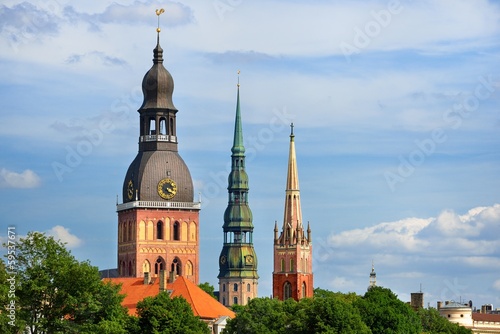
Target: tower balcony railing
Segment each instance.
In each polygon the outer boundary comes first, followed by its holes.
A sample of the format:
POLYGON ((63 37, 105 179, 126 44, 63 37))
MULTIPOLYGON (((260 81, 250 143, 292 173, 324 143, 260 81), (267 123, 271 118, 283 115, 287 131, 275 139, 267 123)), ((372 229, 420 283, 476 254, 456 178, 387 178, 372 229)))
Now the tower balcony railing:
POLYGON ((178 141, 177 140, 176 136, 172 135, 165 135, 161 134, 157 135, 154 134, 150 135, 146 135, 140 136, 140 142, 150 142, 154 141, 167 142, 172 142, 176 143, 178 141))
POLYGON ((154 208, 152 209, 158 208, 162 209, 166 208, 179 209, 186 209, 201 210, 201 202, 163 202, 157 201, 133 201, 128 203, 117 204, 117 211, 121 211, 134 208, 154 208))

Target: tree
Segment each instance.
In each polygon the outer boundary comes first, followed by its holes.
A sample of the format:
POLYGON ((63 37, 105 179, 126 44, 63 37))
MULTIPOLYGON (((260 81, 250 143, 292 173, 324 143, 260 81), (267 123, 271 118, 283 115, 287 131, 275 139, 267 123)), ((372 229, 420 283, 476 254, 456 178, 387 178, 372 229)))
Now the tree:
POLYGON ((420 308, 417 312, 421 320, 422 325, 424 333, 429 334, 472 334, 471 330, 457 324, 449 321, 445 318, 441 316, 437 310, 433 308, 426 309, 420 308))
POLYGON ((199 287, 204 291, 210 295, 215 299, 217 300, 217 299, 214 294, 214 290, 215 290, 214 286, 207 282, 203 282, 205 283, 201 283, 197 286, 199 287))
POLYGON ((391 290, 380 287, 371 287, 362 298, 353 303, 357 307, 365 324, 370 328, 373 334, 388 334, 395 333, 418 334, 422 333, 422 328, 420 320, 418 316, 409 305, 399 300, 395 294, 391 290))
POLYGON ((21 238, 17 244, 17 258, 16 295, 18 299, 17 314, 32 334, 47 333, 109 333, 124 334, 128 316, 126 309, 120 305, 124 296, 118 294, 121 287, 101 281, 97 268, 90 265, 88 261, 78 262, 65 247, 63 243, 38 232, 29 232, 26 238, 21 238))
POLYGON ((332 333, 355 334, 371 334, 370 330, 363 321, 357 308, 354 307, 352 301, 360 298, 356 294, 350 294, 334 293, 326 290, 316 291, 314 299, 304 299, 300 301, 301 306, 305 311, 305 327, 303 333, 332 333))
POLYGON ((141 301, 137 304, 138 322, 137 324, 139 329, 136 333, 172 334, 180 333, 193 334, 205 333, 208 334, 210 333, 208 326, 195 316, 188 302, 183 297, 177 297, 171 298, 167 292, 162 292, 154 297, 148 297, 141 301))
POLYGON ((239 333, 251 334, 270 333, 274 334, 297 333, 295 330, 297 323, 300 319, 295 318, 297 303, 292 299, 283 302, 276 299, 264 298, 254 298, 242 309, 238 312, 236 317, 229 321, 223 333, 226 334, 241 334, 239 333))

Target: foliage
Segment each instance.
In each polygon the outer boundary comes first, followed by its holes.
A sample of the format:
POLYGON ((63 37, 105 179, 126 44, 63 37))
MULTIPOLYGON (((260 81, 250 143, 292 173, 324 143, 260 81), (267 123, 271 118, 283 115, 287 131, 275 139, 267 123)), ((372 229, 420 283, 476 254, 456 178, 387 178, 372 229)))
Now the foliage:
POLYGON ((471 330, 457 324, 449 321, 445 318, 441 316, 437 310, 433 308, 427 309, 420 308, 417 312, 421 320, 422 325, 424 333, 429 334, 472 334, 471 330))
POLYGON ((194 315, 190 306, 184 298, 178 297, 171 298, 167 292, 162 292, 154 297, 148 297, 137 304, 138 322, 137 324, 139 329, 136 333, 172 334, 177 333, 195 334, 202 333, 210 334, 210 332, 207 325, 194 315))
POLYGON ((120 287, 101 281, 97 268, 92 266, 87 262, 78 262, 65 247, 63 243, 38 232, 29 232, 26 238, 21 238, 17 244, 17 256, 18 268, 16 277, 17 287, 16 291, 18 311, 16 315, 33 334, 46 333, 126 333, 124 328, 128 317, 126 309, 120 305, 123 298, 119 293, 120 287))
POLYGON ((197 286, 199 287, 204 291, 213 297, 213 298, 217 300, 217 299, 214 294, 215 289, 214 286, 207 282, 203 282, 205 283, 201 283, 197 286))
POLYGON ((388 334, 395 333, 418 334, 422 333, 422 328, 420 320, 418 316, 409 305, 399 300, 395 294, 391 290, 380 287, 371 287, 361 299, 357 300, 354 304, 358 309, 364 322, 371 330, 373 334, 388 334))

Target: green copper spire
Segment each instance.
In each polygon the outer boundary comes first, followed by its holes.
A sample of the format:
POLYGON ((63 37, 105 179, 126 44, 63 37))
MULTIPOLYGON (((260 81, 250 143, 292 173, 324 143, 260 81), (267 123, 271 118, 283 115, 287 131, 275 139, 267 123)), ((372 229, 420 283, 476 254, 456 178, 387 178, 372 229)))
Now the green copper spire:
POLYGON ((237 96, 236 115, 235 122, 234 135, 233 146, 231 150, 234 156, 235 155, 243 156, 245 149, 243 143, 243 136, 241 120, 240 101, 239 87, 240 87, 239 83, 239 79, 238 78, 237 92, 237 96))
POLYGON ((239 86, 238 81, 236 113, 233 145, 231 149, 231 171, 228 177, 228 204, 224 214, 223 234, 224 238, 223 248, 219 258, 219 282, 221 289, 220 301, 227 305, 238 303, 245 304, 249 298, 257 297, 257 257, 253 245, 253 221, 252 213, 248 204, 248 195, 249 189, 248 176, 245 170, 245 150, 243 142, 242 123, 241 118, 239 86), (233 292, 239 292, 239 296, 227 295, 228 291, 223 291, 230 286, 233 292), (245 288, 245 297, 242 290, 234 290, 234 284, 245 288))

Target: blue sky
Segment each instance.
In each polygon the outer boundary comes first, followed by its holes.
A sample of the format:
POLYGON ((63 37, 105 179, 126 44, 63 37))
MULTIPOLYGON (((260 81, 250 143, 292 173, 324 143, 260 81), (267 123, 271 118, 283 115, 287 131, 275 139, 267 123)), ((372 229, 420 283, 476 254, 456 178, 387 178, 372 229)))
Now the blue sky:
POLYGON ((313 235, 315 286, 337 291, 365 293, 373 259, 379 284, 392 289, 405 301, 422 286, 426 302, 434 306, 437 300, 472 300, 476 306, 487 303, 500 307, 500 136, 499 3, 494 1, 239 1, 220 0, 180 2, 132 1, 4 1, 0 6, 0 157, 1 235, 5 237, 8 224, 15 226, 19 236, 31 230, 45 231, 67 242, 75 256, 102 268, 116 267, 117 230, 116 197, 120 193, 126 170, 137 152, 138 110, 142 102, 141 80, 150 66, 156 39, 156 8, 163 8, 161 40, 166 66, 175 80, 174 103, 179 110, 177 121, 180 153, 190 168, 196 191, 202 195, 200 280, 217 285, 218 255, 222 246, 223 213, 227 204, 227 179, 235 109, 237 70, 241 70, 241 104, 250 188, 249 198, 255 225, 254 241, 259 261, 259 296, 271 295, 273 222, 282 222, 290 123, 294 121, 303 216, 311 225, 313 235))

